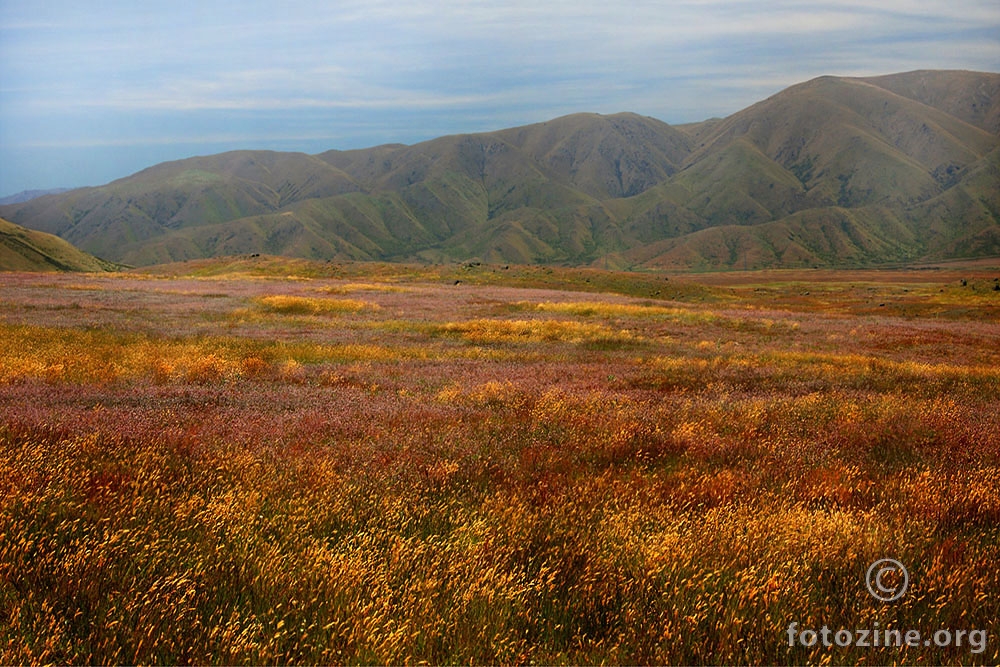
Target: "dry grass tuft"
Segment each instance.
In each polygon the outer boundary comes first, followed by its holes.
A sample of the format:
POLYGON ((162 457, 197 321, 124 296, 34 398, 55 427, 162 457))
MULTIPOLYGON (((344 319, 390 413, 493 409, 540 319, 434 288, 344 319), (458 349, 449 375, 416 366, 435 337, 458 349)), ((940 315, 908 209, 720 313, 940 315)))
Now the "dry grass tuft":
POLYGON ((379 310, 379 305, 355 299, 333 299, 280 295, 260 297, 257 302, 266 312, 290 315, 330 315, 379 310))
POLYGON ((440 332, 459 336, 465 340, 479 344, 508 343, 565 342, 575 343, 599 341, 630 342, 636 339, 630 332, 622 330, 616 331, 602 325, 560 320, 507 320, 477 319, 463 322, 449 322, 440 327, 440 332))
POLYGON ((402 286, 384 283, 372 283, 349 283, 319 288, 320 292, 331 294, 347 294, 361 291, 362 292, 401 293, 413 291, 409 288, 402 286))

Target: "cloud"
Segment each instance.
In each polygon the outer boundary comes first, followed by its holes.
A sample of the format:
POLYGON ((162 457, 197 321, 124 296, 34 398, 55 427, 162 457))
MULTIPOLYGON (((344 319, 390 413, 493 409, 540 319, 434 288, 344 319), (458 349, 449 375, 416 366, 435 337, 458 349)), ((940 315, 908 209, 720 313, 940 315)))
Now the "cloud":
POLYGON ((232 139, 284 140, 275 137, 418 140, 430 132, 463 132, 543 120, 572 111, 635 111, 676 123, 731 113, 787 86, 822 74, 871 75, 922 68, 1000 70, 1000 7, 995 0, 770 0, 637 0, 615 4, 602 0, 337 0, 290 0, 278 4, 256 0, 197 0, 147 1, 6 0, 0 3, 0 160, 5 147, 64 141, 105 146, 167 138, 203 141, 226 135, 227 123, 244 123, 232 139))

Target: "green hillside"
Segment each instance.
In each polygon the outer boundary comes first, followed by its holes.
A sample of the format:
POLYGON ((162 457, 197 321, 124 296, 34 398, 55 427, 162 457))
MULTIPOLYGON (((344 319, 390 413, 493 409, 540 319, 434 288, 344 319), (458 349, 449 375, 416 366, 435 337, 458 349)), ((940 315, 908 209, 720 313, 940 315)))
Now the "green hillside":
POLYGON ((452 261, 476 258, 496 262, 664 266, 699 269, 866 265, 994 254, 1000 243, 1000 182, 997 163, 1000 146, 1000 73, 923 71, 868 78, 821 77, 789 88, 731 116, 678 127, 635 114, 577 114, 542 123, 481 134, 447 136, 411 146, 393 145, 315 155, 244 151, 165 163, 102 187, 77 190, 0 208, 0 213, 18 224, 55 234, 94 254, 137 265, 243 253, 262 253, 317 259, 452 261))
POLYGON ((25 228, 0 218, 0 271, 52 272, 57 271, 73 271, 96 272, 114 270, 117 266, 80 251, 67 242, 53 235, 25 228))
POLYGON ((995 135, 1000 133, 1000 79, 994 76, 984 77, 978 72, 921 70, 912 72, 867 78, 862 80, 902 96, 943 111, 958 119, 995 135))

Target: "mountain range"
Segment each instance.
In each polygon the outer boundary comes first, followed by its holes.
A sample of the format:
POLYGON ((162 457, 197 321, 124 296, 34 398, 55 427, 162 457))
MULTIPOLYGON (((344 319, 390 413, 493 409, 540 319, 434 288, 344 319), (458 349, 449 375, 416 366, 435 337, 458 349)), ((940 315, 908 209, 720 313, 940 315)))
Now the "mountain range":
POLYGON ((870 78, 822 77, 790 87, 727 118, 675 126, 636 114, 577 114, 533 125, 485 133, 447 136, 411 146, 395 145, 318 154, 241 151, 164 163, 101 187, 78 189, 0 207, 0 216, 25 227, 54 234, 99 257, 136 266, 223 255, 262 253, 321 259, 511 262, 702 270, 815 266, 866 266, 1000 254, 1000 74, 960 71, 918 71, 870 78))

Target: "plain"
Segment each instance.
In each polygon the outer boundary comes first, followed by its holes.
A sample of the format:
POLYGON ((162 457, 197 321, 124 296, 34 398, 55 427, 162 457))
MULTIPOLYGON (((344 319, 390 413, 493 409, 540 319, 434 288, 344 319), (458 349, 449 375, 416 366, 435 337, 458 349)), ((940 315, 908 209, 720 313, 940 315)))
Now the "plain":
POLYGON ((530 663, 994 663, 1000 660, 1000 491, 1000 268, 987 262, 895 271, 780 271, 696 276, 484 264, 413 266, 242 257, 107 274, 2 273, 0 304, 0 663, 530 663), (789 647, 785 631, 793 621, 805 627, 985 630, 989 645, 978 655, 965 647, 861 648, 789 647), (870 563, 887 555, 907 564, 913 581, 906 598, 886 606, 866 593, 863 574, 870 563))

